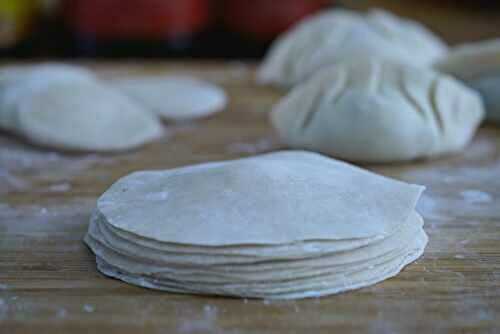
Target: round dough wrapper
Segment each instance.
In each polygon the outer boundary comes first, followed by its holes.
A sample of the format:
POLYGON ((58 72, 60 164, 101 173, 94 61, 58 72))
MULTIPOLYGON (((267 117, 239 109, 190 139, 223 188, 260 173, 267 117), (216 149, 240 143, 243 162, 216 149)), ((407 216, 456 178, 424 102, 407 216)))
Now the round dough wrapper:
POLYGON ((397 62, 406 63, 421 67, 428 67, 437 59, 445 55, 448 47, 435 35, 417 22, 397 17, 387 12, 380 10, 372 10, 365 14, 344 10, 333 9, 318 14, 306 19, 280 37, 272 46, 257 74, 257 81, 266 84, 274 84, 284 86, 292 86, 303 81, 323 67, 343 61, 361 57, 388 59, 397 62))
POLYGON ((46 63, 44 64, 25 66, 8 66, 0 68, 0 88, 5 88, 5 85, 12 85, 18 83, 26 83, 31 87, 46 85, 47 82, 54 81, 91 81, 96 80, 96 76, 90 71, 82 67, 71 65, 56 63, 46 63))
POLYGON ((224 109, 227 104, 227 96, 223 89, 215 85, 205 81, 189 77, 173 76, 166 76, 164 77, 141 77, 130 79, 118 79, 113 82, 115 86, 134 99, 159 116, 168 120, 186 120, 204 117, 224 109))
POLYGON ((19 102, 25 99, 28 99, 30 95, 37 91, 46 87, 52 83, 57 82, 65 83, 84 82, 93 82, 97 79, 91 72, 83 68, 75 66, 55 63, 48 63, 46 64, 27 66, 10 66, 0 69, 0 128, 12 131, 15 131, 19 102))
POLYGON ((423 188, 383 177, 341 162, 330 159, 317 154, 304 152, 281 152, 226 162, 210 163, 163 171, 137 172, 119 180, 98 199, 97 208, 112 226, 139 236, 159 241, 180 244, 218 246, 222 245, 269 244, 283 244, 306 240, 338 240, 364 238, 388 235, 407 219, 414 208, 423 188))
POLYGON ((463 81, 469 86, 479 92, 484 99, 485 107, 487 114, 487 119, 500 123, 500 39, 495 39, 460 45, 452 49, 448 55, 435 63, 434 68, 439 71, 452 75, 463 81))
MULTIPOLYGON (((189 253, 178 253, 174 251, 162 251, 138 244, 123 240, 102 228, 103 223, 92 222, 85 240, 92 248, 96 254, 118 266, 124 267, 105 254, 108 250, 116 258, 118 254, 126 261, 137 263, 141 268, 148 267, 148 272, 161 272, 168 268, 173 272, 185 269, 210 274, 236 274, 249 275, 254 274, 258 275, 278 271, 284 273, 306 268, 314 268, 326 266, 335 266, 339 269, 366 262, 378 257, 392 253, 401 249, 422 229, 423 220, 417 213, 413 212, 406 222, 402 223, 401 229, 382 239, 361 246, 346 250, 334 250, 324 253, 320 252, 316 253, 310 252, 307 246, 309 242, 304 242, 301 255, 298 248, 296 253, 289 256, 287 254, 248 256, 231 253, 223 254, 199 253, 195 252, 189 253)), ((271 245, 261 248, 275 248, 271 245)), ((234 246, 224 248, 238 248, 234 246)))
POLYGON ((421 231, 408 246, 404 256, 398 256, 380 263, 374 262, 354 272, 343 272, 339 274, 321 275, 313 279, 308 278, 295 280, 285 280, 281 283, 256 285, 246 283, 237 285, 219 284, 215 285, 203 284, 198 284, 190 282, 186 283, 176 280, 161 279, 145 275, 134 274, 110 264, 98 256, 97 261, 99 270, 109 276, 117 278, 129 283, 153 289, 158 289, 172 292, 183 293, 226 295, 253 298, 278 299, 294 299, 325 296, 371 285, 394 276, 405 266, 421 256, 427 242, 427 236, 421 231))
POLYGON ((19 102, 17 116, 16 131, 20 133, 34 143, 46 146, 69 150, 101 151, 122 150, 133 148, 160 137, 163 131, 159 121, 128 98, 112 88, 98 82, 55 82, 37 90, 19 102))
POLYGON ((304 84, 297 87, 275 106, 271 114, 271 122, 283 141, 291 147, 312 150, 350 161, 365 162, 384 162, 405 161, 421 158, 432 157, 462 150, 471 139, 484 116, 484 109, 480 96, 474 91, 452 78, 433 71, 381 60, 361 60, 339 64, 325 69, 304 84))
POLYGON ((367 238, 347 240, 323 241, 304 241, 281 245, 244 245, 222 246, 207 246, 191 245, 168 243, 142 237, 136 235, 116 228, 109 224, 103 216, 96 210, 91 219, 88 234, 97 239, 100 235, 113 244, 119 244, 126 248, 129 246, 133 248, 140 247, 140 248, 150 250, 156 254, 177 254, 181 255, 188 254, 202 254, 208 257, 226 257, 232 260, 237 259, 251 260, 264 259, 287 258, 304 258, 310 256, 316 256, 329 253, 350 251, 373 243, 384 238, 380 236, 371 238, 367 238))
POLYGON ((207 265, 192 266, 180 265, 176 266, 159 264, 136 257, 121 254, 97 242, 87 240, 98 257, 117 268, 132 274, 154 277, 161 280, 169 280, 181 282, 186 285, 239 284, 246 284, 277 285, 282 281, 296 281, 315 278, 319 276, 335 274, 340 275, 345 275, 354 271, 364 270, 392 259, 405 257, 412 246, 419 237, 425 235, 422 229, 415 229, 410 239, 407 237, 396 245, 384 245, 388 248, 395 247, 389 251, 375 253, 370 257, 368 252, 377 248, 371 248, 364 253, 360 251, 356 255, 348 253, 334 255, 303 261, 274 261, 266 263, 269 269, 265 270, 259 269, 260 264, 248 264, 244 266, 235 266, 215 267, 207 265), (238 270, 242 268, 246 270, 238 270))

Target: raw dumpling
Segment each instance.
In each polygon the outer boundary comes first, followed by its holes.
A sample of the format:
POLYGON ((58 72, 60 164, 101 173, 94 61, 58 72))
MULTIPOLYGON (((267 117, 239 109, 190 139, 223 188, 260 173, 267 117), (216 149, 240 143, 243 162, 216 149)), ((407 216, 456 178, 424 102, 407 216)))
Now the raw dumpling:
POLYGON ((468 85, 479 92, 483 97, 487 114, 487 118, 500 123, 500 39, 490 40, 462 45, 455 48, 450 51, 449 55, 438 61, 435 65, 436 70, 452 75, 463 81, 468 85))
POLYGON ((438 58, 446 53, 447 47, 441 40, 417 22, 399 18, 387 12, 380 10, 373 10, 365 14, 344 10, 329 10, 305 20, 287 32, 274 43, 258 72, 257 78, 261 83, 291 86, 299 83, 324 66, 359 57, 381 58, 409 64, 416 66, 429 66, 438 58))
POLYGON ((221 111, 226 107, 227 102, 227 98, 223 89, 213 84, 195 78, 175 76, 168 76, 164 77, 143 77, 128 79, 118 79, 113 82, 115 86, 144 106, 159 116, 168 120, 187 120, 207 116, 216 112, 221 111))
POLYGON ((43 65, 29 68, 6 70, 0 74, 0 127, 20 135, 34 143, 44 146, 70 150, 98 151, 121 150, 137 147, 160 136, 163 132, 160 121, 118 91, 97 80, 93 75, 82 69, 61 65, 43 65))
POLYGON ((362 162, 383 162, 404 161, 459 151, 470 141, 484 114, 482 102, 478 94, 452 78, 432 71, 379 60, 366 60, 339 64, 323 70, 306 83, 297 87, 287 96, 275 106, 271 114, 272 123, 284 142, 291 147, 308 149, 325 153, 346 160, 362 162))
POLYGON ((135 285, 174 292, 276 299, 315 297, 346 291, 376 283, 395 275, 405 266, 421 255, 427 242, 422 219, 414 208, 424 188, 387 178, 314 153, 288 151, 230 161, 210 163, 161 171, 141 171, 126 176, 110 187, 98 200, 85 241, 96 255, 97 268, 105 274, 135 285))

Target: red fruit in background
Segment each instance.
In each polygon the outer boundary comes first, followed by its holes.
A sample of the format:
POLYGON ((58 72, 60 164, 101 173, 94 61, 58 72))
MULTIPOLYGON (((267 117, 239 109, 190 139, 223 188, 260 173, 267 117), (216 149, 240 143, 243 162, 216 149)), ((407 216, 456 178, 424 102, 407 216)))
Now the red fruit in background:
POLYGON ((191 34, 199 31, 206 27, 211 21, 211 0, 65 0, 63 10, 68 25, 77 32, 84 35, 90 35, 96 38, 113 39, 161 39, 191 34))
POLYGON ((227 27, 234 31, 250 35, 259 40, 270 40, 289 28, 292 25, 304 17, 320 10, 330 4, 332 4, 331 0, 266 0, 225 0, 223 3, 223 20, 227 27))

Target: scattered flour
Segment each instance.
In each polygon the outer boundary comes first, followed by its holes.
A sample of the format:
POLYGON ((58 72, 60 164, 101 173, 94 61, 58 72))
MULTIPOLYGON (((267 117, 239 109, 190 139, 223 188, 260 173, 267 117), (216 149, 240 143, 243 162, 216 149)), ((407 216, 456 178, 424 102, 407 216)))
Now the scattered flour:
MULTIPOLYGON (((3 233, 22 234, 30 237, 43 238, 48 238, 55 234, 65 233, 69 231, 74 231, 75 228, 84 228, 88 223, 90 214, 95 206, 95 198, 76 198, 63 204, 59 203, 47 203, 43 206, 37 205, 10 205, 0 203, 0 236, 3 233)), ((78 241, 73 244, 69 243, 64 245, 64 247, 70 247, 70 245, 79 245, 73 247, 82 247, 78 241)), ((70 251, 70 249, 65 250, 70 251)))
POLYGON ((66 309, 62 308, 61 308, 57 310, 56 314, 56 318, 60 319, 64 319, 67 315, 67 313, 68 313, 66 309))
POLYGON ((492 197, 489 193, 480 191, 481 190, 465 190, 460 193, 460 194, 465 201, 469 203, 488 203, 492 202, 493 198, 492 197))
POLYGON ((38 150, 36 150, 25 145, 21 145, 9 140, 0 140, 0 168, 4 168, 10 170, 26 170, 39 169, 61 162, 62 156, 57 153, 38 150))
POLYGON ((26 181, 21 178, 14 175, 10 171, 5 170, 0 167, 0 194, 4 194, 10 192, 20 192, 29 189, 30 183, 26 181))
POLYGON ((197 318, 187 319, 183 319, 177 329, 178 333, 221 333, 222 331, 218 328, 217 323, 218 311, 217 307, 209 305, 204 305, 203 310, 201 317, 197 318))
POLYGON ((272 150, 277 147, 277 142, 273 138, 269 137, 265 137, 257 140, 258 141, 247 143, 243 142, 239 142, 233 143, 227 146, 226 151, 229 153, 236 153, 253 154, 264 153, 272 150))
MULTIPOLYGON (((0 136, 0 195, 12 192, 21 192, 30 191, 34 180, 55 181, 66 180, 97 163, 108 163, 114 159, 100 156, 96 154, 76 155, 71 155, 43 150, 30 145, 25 144, 4 136, 0 136)), ((70 190, 70 184, 65 182, 57 184, 48 189, 48 191, 57 192, 64 192, 70 190)))
POLYGON ((67 182, 62 183, 56 184, 50 186, 49 189, 50 192, 66 192, 70 190, 71 188, 71 184, 67 182))
POLYGON ((92 305, 88 304, 84 304, 83 306, 83 310, 88 313, 91 313, 95 311, 95 307, 92 305))
POLYGON ((439 204, 439 200, 432 196, 426 193, 424 193, 417 204, 416 210, 421 214, 422 214, 424 218, 439 221, 452 221, 454 218, 450 216, 443 212, 443 208, 439 204))
MULTIPOLYGON (((500 186, 500 160, 495 160, 485 164, 475 165, 467 163, 450 167, 439 165, 410 171, 401 175, 402 179, 409 182, 421 184, 427 187, 417 206, 417 211, 421 212, 425 218, 439 222, 452 221, 458 218, 462 221, 466 218, 465 223, 476 226, 481 219, 491 219, 500 216, 500 201, 497 197, 500 186), (458 191, 449 190, 452 184, 454 189, 462 189, 458 191)), ((484 150, 490 152, 487 146, 484 150)))

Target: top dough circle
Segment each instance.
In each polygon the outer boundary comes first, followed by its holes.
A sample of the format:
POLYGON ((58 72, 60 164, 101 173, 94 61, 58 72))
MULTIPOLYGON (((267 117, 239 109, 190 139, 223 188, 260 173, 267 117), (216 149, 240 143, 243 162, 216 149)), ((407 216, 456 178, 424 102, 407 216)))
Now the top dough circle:
POLYGON ((379 237, 391 234, 395 229, 406 221, 413 210, 423 188, 383 177, 339 161, 333 160, 314 153, 293 151, 275 153, 231 161, 205 164, 163 171, 136 172, 119 180, 98 199, 97 209, 113 227, 147 238, 169 243, 212 246, 242 244, 283 244, 308 240, 340 240, 379 237))

